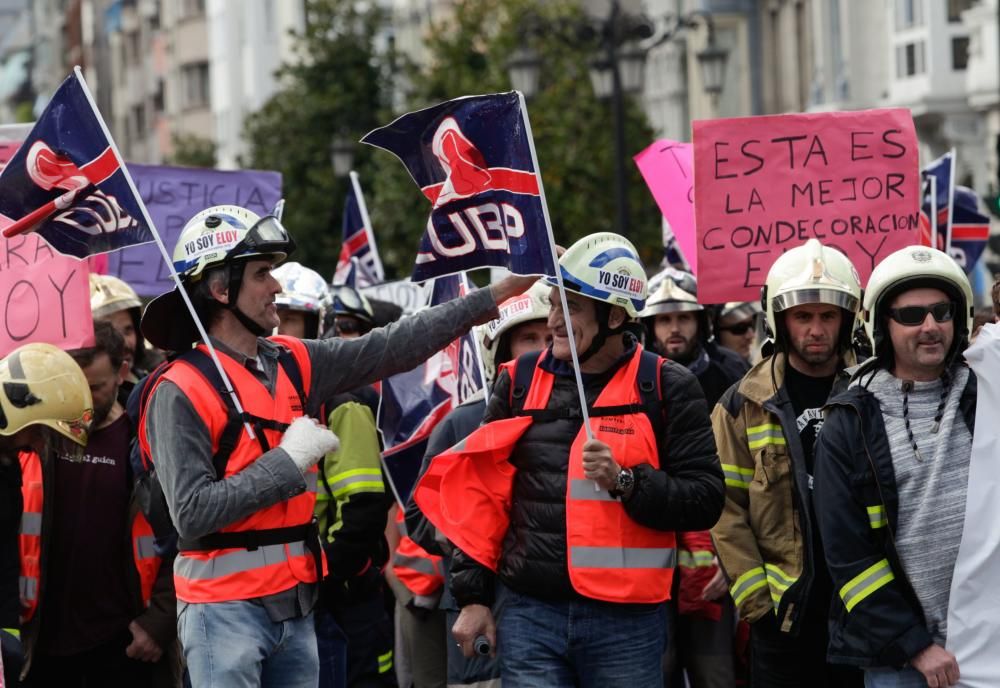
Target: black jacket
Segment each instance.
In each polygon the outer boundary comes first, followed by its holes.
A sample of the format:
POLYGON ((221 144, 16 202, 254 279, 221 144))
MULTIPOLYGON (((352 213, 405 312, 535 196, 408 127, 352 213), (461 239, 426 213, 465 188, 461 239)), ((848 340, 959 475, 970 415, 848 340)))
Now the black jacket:
MULTIPOLYGON (((926 626, 921 607, 900 563, 894 540, 899 504, 890 448, 879 403, 875 395, 857 384, 833 398, 827 407, 824 426, 817 440, 814 497, 826 558, 836 591, 832 602, 830 643, 828 657, 831 662, 861 666, 885 666, 902 667, 911 657, 932 644, 933 639, 926 626), (848 613, 840 593, 848 583, 883 560, 887 560, 894 578, 857 602, 848 613), (868 507, 884 509, 885 525, 876 527, 880 520, 871 516, 868 507)), ((971 372, 960 400, 960 412, 971 434, 974 429, 976 398, 976 376, 971 372)))
MULTIPOLYGON (((504 540, 498 574, 503 584, 519 593, 547 599, 571 599, 577 597, 568 576, 565 513, 569 449, 581 427, 580 416, 534 423, 522 436, 509 460, 517 469, 514 481, 509 527, 504 540)), ((660 470, 647 463, 635 467, 636 486, 623 506, 630 517, 645 526, 661 530, 704 530, 712 527, 720 515, 724 498, 724 481, 715 446, 708 409, 697 379, 685 367, 666 360, 661 369, 662 408, 665 418, 663 437, 659 438, 660 470)), ((450 575, 450 588, 460 607, 474 603, 490 605, 493 600, 494 574, 456 548, 450 575)), ((543 364, 556 377, 547 408, 579 410, 578 392, 571 368, 549 356, 543 364)), ((505 371, 498 378, 486 410, 485 423, 510 416, 510 378, 505 371)), ((584 375, 585 394, 591 407, 618 368, 629 360, 635 349, 630 347, 623 357, 605 373, 584 375)))
POLYGON ((712 341, 705 345, 705 350, 708 355, 708 364, 701 372, 695 373, 705 395, 708 407, 710 411, 731 386, 742 379, 751 367, 747 361, 734 352, 719 346, 712 341))

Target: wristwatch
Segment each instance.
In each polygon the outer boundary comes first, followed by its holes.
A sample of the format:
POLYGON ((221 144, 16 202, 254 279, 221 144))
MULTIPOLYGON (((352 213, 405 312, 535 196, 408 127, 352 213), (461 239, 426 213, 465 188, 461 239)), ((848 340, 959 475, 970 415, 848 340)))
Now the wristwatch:
POLYGON ((615 487, 608 491, 610 496, 621 499, 620 498, 634 487, 635 481, 634 475, 632 470, 628 468, 621 468, 617 476, 615 487))

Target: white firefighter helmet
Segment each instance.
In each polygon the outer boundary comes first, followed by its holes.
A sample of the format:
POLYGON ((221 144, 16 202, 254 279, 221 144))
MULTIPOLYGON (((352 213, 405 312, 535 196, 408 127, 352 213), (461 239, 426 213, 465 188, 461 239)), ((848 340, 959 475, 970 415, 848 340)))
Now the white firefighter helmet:
MULTIPOLYGON (((765 313, 769 336, 776 337, 777 333, 775 314, 799 305, 810 304, 828 304, 842 308, 851 315, 844 321, 853 321, 861 302, 861 288, 859 275, 852 263, 844 254, 834 248, 825 246, 815 239, 809 239, 805 244, 789 250, 778 258, 770 268, 762 292, 762 307, 765 313)), ((841 342, 842 346, 849 344, 849 336, 846 342, 841 342)))
MULTIPOLYGON (((631 318, 636 318, 645 306, 647 294, 647 277, 634 245, 619 234, 608 232, 601 232, 586 236, 569 247, 558 261, 566 289, 599 301, 622 307, 631 318)), ((549 277, 545 279, 552 287, 557 285, 556 278, 549 277)))
POLYGON ((538 281, 529 290, 522 294, 509 298, 498 306, 499 317, 487 323, 479 328, 481 334, 483 362, 488 384, 492 384, 499 364, 506 361, 497 361, 497 356, 505 335, 521 324, 534 321, 547 319, 550 307, 549 288, 544 282, 538 281))
POLYGON ((973 293, 967 276, 960 266, 944 252, 924 246, 909 246, 890 254, 874 268, 865 292, 862 317, 865 330, 876 352, 885 336, 885 314, 895 296, 908 289, 931 287, 943 290, 956 302, 954 347, 962 346, 972 331, 974 306, 973 293))

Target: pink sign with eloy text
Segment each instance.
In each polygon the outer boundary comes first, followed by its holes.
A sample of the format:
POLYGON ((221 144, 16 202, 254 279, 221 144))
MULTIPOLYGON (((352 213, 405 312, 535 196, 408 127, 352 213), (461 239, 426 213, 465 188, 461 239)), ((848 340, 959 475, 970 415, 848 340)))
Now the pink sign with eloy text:
POLYGON ((700 121, 693 122, 696 232, 699 274, 699 302, 756 301, 772 262, 785 251, 815 238, 844 252, 853 261, 865 285, 876 263, 894 251, 919 242, 920 178, 916 135, 912 117, 906 108, 861 111, 781 115, 700 121))
POLYGON ((87 262, 57 253, 35 234, 27 234, 0 240, 0 358, 22 345, 31 342, 47 342, 64 349, 71 349, 94 346, 93 322, 90 305, 89 274, 87 262))
POLYGON ((679 248, 693 273, 697 274, 697 255, 695 234, 693 152, 692 144, 660 138, 633 158, 676 239, 679 248))

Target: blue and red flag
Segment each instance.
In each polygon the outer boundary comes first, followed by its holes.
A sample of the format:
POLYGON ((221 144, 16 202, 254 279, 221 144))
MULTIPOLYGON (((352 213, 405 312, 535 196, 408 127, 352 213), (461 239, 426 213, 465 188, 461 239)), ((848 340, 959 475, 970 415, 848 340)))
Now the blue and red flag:
POLYGON ((541 183, 523 100, 517 92, 459 98, 401 116, 390 124, 367 134, 361 141, 396 154, 433 207, 419 249, 411 280, 418 282, 484 266, 506 267, 517 274, 554 275, 554 256, 541 183))
MULTIPOLYGON (((417 479, 431 431, 454 407, 462 403, 483 387, 482 372, 478 349, 470 332, 461 337, 413 370, 382 380, 378 424, 384 443, 383 457, 389 477, 398 496, 404 504, 408 499, 417 479)), ((430 306, 437 305, 463 295, 468 288, 463 276, 454 275, 435 280, 430 306)))
MULTIPOLYGON (((963 186, 957 186, 954 190, 954 195, 949 204, 948 193, 942 200, 940 192, 937 214, 937 249, 948 252, 967 273, 971 274, 980 258, 988 242, 990 229, 989 217, 979 212, 979 200, 975 191, 963 186)), ((929 194, 925 197, 920 219, 921 243, 926 246, 931 246, 932 229, 930 219, 933 212, 929 194)))
POLYGON ((333 281, 336 284, 348 284, 360 289, 385 282, 384 271, 375 243, 360 187, 357 181, 356 173, 351 172, 352 185, 347 194, 342 223, 342 243, 333 281))
POLYGON ((154 236, 143 215, 142 202, 131 185, 124 166, 78 71, 64 81, 21 146, 0 173, 0 222, 5 237, 36 230, 56 251, 81 258, 152 241, 154 236))

